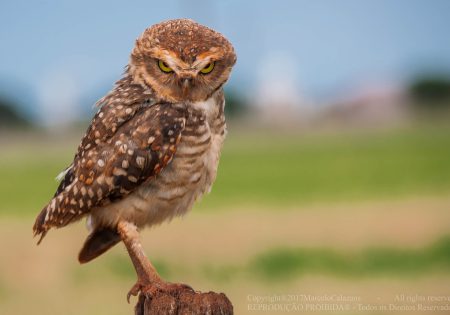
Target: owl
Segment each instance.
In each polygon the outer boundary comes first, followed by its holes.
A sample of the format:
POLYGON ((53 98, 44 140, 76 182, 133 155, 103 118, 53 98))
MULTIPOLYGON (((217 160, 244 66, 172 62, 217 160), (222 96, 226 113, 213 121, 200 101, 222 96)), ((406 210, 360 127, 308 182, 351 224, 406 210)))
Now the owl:
POLYGON ((122 240, 136 269, 138 280, 127 296, 137 295, 144 286, 153 285, 162 286, 166 285, 145 255, 139 240, 139 230, 185 214, 204 193, 209 192, 215 179, 221 150, 226 134, 223 88, 237 59, 232 44, 220 33, 188 19, 178 19, 163 22, 146 29, 136 41, 123 76, 109 93, 97 102, 98 109, 79 146, 72 162, 59 176, 60 183, 54 196, 38 215, 33 228, 34 236, 40 236, 38 245, 50 229, 63 227, 87 216, 87 225, 90 232, 79 254, 79 262, 85 263, 97 257, 122 240))

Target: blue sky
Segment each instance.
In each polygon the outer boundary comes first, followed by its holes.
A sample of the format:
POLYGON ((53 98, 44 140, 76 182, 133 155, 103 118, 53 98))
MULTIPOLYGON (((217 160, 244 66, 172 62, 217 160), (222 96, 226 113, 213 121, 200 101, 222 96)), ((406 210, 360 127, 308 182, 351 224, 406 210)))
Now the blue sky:
POLYGON ((61 106, 61 113, 78 104, 89 109, 90 96, 106 92, 113 82, 120 77, 135 39, 145 28, 162 20, 181 17, 189 17, 220 31, 232 41, 238 53, 238 62, 229 85, 250 96, 262 80, 273 78, 291 80, 307 97, 319 99, 365 80, 394 82, 407 80, 414 74, 426 71, 450 72, 450 1, 442 0, 355 0, 327 1, 323 0, 305 1, 241 1, 237 0, 119 1, 28 1, 2 1, 0 8, 0 93, 13 94, 36 113, 48 111, 58 103, 75 103, 61 106))

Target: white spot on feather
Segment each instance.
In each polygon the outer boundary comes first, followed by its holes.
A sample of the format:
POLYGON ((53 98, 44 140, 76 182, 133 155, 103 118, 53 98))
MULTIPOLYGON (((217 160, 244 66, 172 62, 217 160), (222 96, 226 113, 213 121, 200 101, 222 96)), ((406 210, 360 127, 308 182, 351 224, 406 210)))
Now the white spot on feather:
POLYGON ((86 227, 89 232, 92 232, 94 228, 93 220, 91 215, 88 215, 86 221, 86 227))
POLYGON ((46 211, 46 215, 44 221, 45 222, 47 222, 48 221, 50 212, 48 208, 46 211))
POLYGON ((55 179, 60 182, 62 180, 63 180, 66 175, 72 168, 72 166, 70 166, 58 174, 56 178, 55 179))

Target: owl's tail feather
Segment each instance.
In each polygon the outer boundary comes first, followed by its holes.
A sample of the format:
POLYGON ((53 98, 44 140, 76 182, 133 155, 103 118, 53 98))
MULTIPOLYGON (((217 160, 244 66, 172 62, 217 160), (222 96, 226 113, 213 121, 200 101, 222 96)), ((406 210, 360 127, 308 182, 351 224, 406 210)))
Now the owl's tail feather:
POLYGON ((76 211, 69 211, 72 209, 63 209, 66 211, 61 211, 63 206, 62 201, 66 194, 64 192, 59 195, 51 200, 50 203, 43 208, 37 217, 33 227, 33 232, 35 237, 41 235, 37 243, 39 245, 49 230, 53 227, 59 228, 67 225, 76 218, 76 211))
POLYGON ((33 227, 34 236, 40 235, 39 244, 45 236, 50 228, 58 228, 63 227, 74 221, 81 219, 89 209, 89 205, 86 199, 83 199, 83 195, 80 193, 82 185, 81 183, 72 183, 56 196, 42 209, 37 218, 33 227))
POLYGON ((33 231, 34 237, 41 235, 37 243, 39 245, 47 233, 49 229, 49 227, 47 227, 45 223, 48 210, 46 206, 39 214, 35 222, 33 227, 33 231))
POLYGON ((94 230, 88 237, 85 242, 79 254, 78 258, 80 263, 86 263, 94 259, 102 254, 108 250, 121 241, 120 236, 117 231, 109 228, 100 228, 94 230))

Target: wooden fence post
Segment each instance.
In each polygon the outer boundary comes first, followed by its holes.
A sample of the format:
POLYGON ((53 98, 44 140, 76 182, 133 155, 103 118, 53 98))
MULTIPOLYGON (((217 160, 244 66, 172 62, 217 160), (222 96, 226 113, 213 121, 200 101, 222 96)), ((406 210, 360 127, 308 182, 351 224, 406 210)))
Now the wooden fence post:
POLYGON ((208 293, 197 292, 186 286, 178 286, 175 290, 167 291, 157 290, 156 292, 153 288, 143 289, 139 295, 138 301, 135 307, 135 315, 202 315, 206 314, 211 315, 233 315, 233 307, 229 299, 223 293, 207 292, 208 293))

